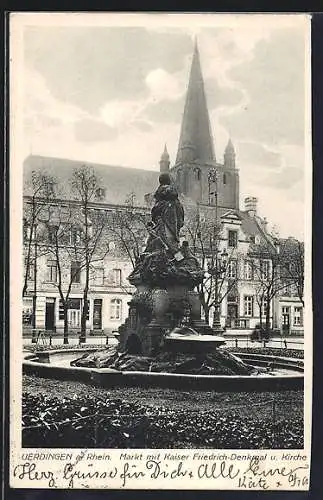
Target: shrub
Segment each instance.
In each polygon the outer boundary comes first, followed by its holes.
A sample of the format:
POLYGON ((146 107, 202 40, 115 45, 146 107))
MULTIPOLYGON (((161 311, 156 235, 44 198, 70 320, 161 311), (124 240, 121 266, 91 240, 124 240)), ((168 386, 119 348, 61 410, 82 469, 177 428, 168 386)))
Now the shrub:
POLYGON ((226 350, 236 353, 244 353, 257 354, 273 356, 289 357, 299 359, 304 359, 304 350, 290 349, 276 348, 264 347, 266 348, 258 347, 225 347, 226 350))
MULTIPOLYGON (((60 399, 48 396, 23 393, 22 404, 22 438, 24 447, 105 448, 176 448, 263 449, 286 448, 298 449, 303 447, 303 422, 299 414, 286 414, 273 409, 273 414, 269 411, 266 417, 260 417, 257 410, 242 418, 237 408, 225 412, 215 409, 194 412, 186 410, 174 410, 163 407, 144 406, 136 402, 129 402, 116 398, 102 398, 94 396, 83 397, 75 395, 71 398, 60 399)), ((267 404, 271 410, 272 400, 259 404, 267 404)))

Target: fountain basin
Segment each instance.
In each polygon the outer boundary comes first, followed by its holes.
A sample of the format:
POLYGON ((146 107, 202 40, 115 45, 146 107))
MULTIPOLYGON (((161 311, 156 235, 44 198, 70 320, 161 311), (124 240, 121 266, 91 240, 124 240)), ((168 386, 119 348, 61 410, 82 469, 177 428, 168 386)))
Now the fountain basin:
MULTIPOLYGON (((229 376, 223 375, 196 375, 172 373, 161 373, 130 371, 120 371, 109 368, 97 368, 75 367, 69 366, 72 354, 78 357, 83 350, 68 350, 42 351, 41 353, 25 354, 23 364, 23 372, 41 377, 65 380, 74 380, 104 387, 136 386, 170 388, 188 390, 199 390, 223 392, 248 392, 253 391, 257 392, 270 391, 302 390, 304 386, 303 360, 274 356, 255 355, 238 353, 239 357, 257 366, 273 363, 277 370, 277 375, 264 374, 253 376, 233 375, 229 376), (66 365, 62 360, 66 355, 66 365), (55 365, 55 359, 60 362, 55 365)), ((84 352, 91 352, 87 348, 84 352)), ((98 350, 93 348, 93 352, 98 350)))

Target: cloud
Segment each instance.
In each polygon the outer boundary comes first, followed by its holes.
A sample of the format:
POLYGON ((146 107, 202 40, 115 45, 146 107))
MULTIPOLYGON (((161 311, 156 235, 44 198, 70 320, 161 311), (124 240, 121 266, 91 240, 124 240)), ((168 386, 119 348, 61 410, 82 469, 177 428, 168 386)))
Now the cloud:
POLYGON ((149 103, 142 112, 142 116, 154 122, 167 122, 179 124, 183 113, 185 100, 184 95, 177 100, 173 101, 167 99, 156 103, 156 102, 149 103))
POLYGON ((266 184, 267 184, 281 190, 287 190, 300 181, 303 177, 303 172, 293 167, 283 167, 279 172, 274 175, 276 176, 270 175, 267 177, 266 184))
POLYGON ((232 16, 228 16, 228 25, 220 28, 202 28, 197 25, 171 29, 164 27, 159 29, 97 27, 28 27, 24 34, 24 107, 25 143, 32 143, 32 153, 110 164, 155 169, 166 141, 172 162, 175 158, 193 47, 192 31, 198 32, 198 41, 217 158, 221 162, 226 143, 230 135, 236 148, 242 196, 253 194, 260 199, 260 208, 266 216, 287 229, 289 222, 281 220, 282 211, 296 217, 295 230, 302 231, 302 177, 304 169, 303 133, 304 73, 304 43, 301 29, 278 29, 273 24, 253 21, 254 16, 248 16, 249 23, 232 22, 232 16))
POLYGON ((252 142, 241 142, 241 141, 237 143, 236 148, 238 156, 240 162, 244 164, 256 165, 260 167, 268 167, 276 169, 280 167, 281 163, 281 155, 279 152, 271 150, 264 145, 264 144, 252 142))
POLYGON ((131 123, 132 126, 137 128, 141 131, 146 132, 150 132, 153 130, 153 126, 150 122, 143 120, 136 120, 131 123))
POLYGON ((113 139, 117 136, 118 132, 116 129, 104 123, 97 120, 86 119, 75 122, 74 127, 75 137, 77 141, 84 142, 100 142, 109 141, 113 139))
POLYGON ((173 75, 161 68, 158 68, 148 73, 145 79, 146 84, 150 92, 150 97, 153 101, 168 100, 177 100, 179 96, 183 95, 184 90, 181 86, 177 78, 173 75))
POLYGON ((111 127, 120 128, 128 125, 131 121, 135 119, 140 112, 142 108, 143 104, 141 101, 129 100, 110 100, 105 103, 102 107, 99 112, 100 119, 105 123, 111 127))
POLYGON ((239 89, 235 88, 226 87, 220 86, 216 78, 205 79, 205 86, 208 106, 211 110, 220 107, 230 107, 238 105, 241 101, 243 97, 242 93, 239 89))
POLYGON ((112 27, 70 26, 62 27, 49 26, 45 27, 29 27, 25 29, 24 44, 24 55, 26 64, 40 72, 46 81, 52 95, 59 100, 67 101, 90 113, 96 113, 108 100, 141 99, 147 97, 149 91, 145 80, 147 75, 156 69, 156 62, 166 72, 172 73, 181 70, 186 55, 191 49, 191 39, 188 34, 181 32, 168 37, 167 33, 152 33, 141 27, 112 27))
POLYGON ((246 89, 248 97, 248 103, 234 113, 222 117, 222 122, 237 139, 252 140, 264 142, 268 144, 276 145, 281 143, 302 145, 304 136, 304 39, 303 30, 291 29, 278 31, 267 40, 258 41, 254 51, 254 56, 250 61, 231 70, 230 76, 246 89))

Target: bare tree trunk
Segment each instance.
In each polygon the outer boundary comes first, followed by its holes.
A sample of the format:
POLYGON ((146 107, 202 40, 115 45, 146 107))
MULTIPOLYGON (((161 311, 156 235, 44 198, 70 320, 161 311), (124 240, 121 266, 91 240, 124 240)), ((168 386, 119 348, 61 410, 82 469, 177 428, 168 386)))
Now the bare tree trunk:
POLYGON ((210 308, 205 304, 203 305, 202 303, 202 306, 204 313, 205 322, 209 325, 210 323, 210 308))
POLYGON ((259 311, 260 319, 259 323, 260 325, 260 329, 262 329, 262 318, 263 310, 262 303, 260 303, 259 306, 259 311))
POLYGON ((268 297, 267 299, 266 316, 265 330, 268 335, 270 334, 270 311, 271 313, 270 301, 268 297))
POLYGON ((83 305, 81 319, 81 336, 84 338, 86 335, 86 324, 88 312, 88 283, 86 283, 84 288, 83 295, 83 305))
POLYGON ((63 302, 64 314, 64 338, 63 343, 65 344, 69 344, 68 335, 68 305, 67 301, 65 301, 63 302))

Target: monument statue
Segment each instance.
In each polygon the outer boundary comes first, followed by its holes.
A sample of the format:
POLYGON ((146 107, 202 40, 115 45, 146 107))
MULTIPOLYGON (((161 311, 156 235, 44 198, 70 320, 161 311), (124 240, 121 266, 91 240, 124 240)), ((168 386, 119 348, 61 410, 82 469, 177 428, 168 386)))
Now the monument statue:
POLYGON ((178 192, 168 173, 162 173, 159 177, 159 186, 154 194, 155 203, 151 211, 151 221, 146 226, 149 235, 144 252, 139 256, 134 269, 129 278, 130 283, 137 285, 145 283, 150 285, 166 287, 173 282, 184 282, 192 288, 203 279, 204 274, 197 260, 189 250, 187 241, 180 246, 180 231, 184 224, 184 210, 178 196, 178 192))
POLYGON ((162 240, 168 245, 169 249, 176 250, 179 243, 179 234, 184 222, 184 208, 179 200, 177 190, 174 184, 172 184, 170 176, 166 173, 162 173, 159 177, 160 184, 154 195, 155 203, 151 212, 152 220, 155 225, 155 230, 162 240))

